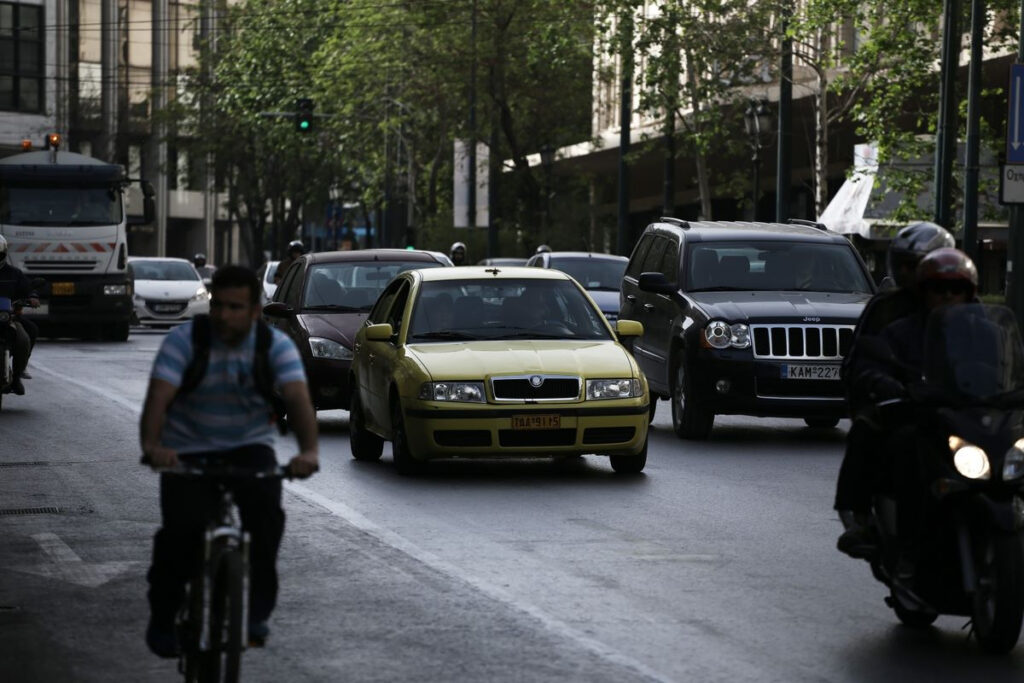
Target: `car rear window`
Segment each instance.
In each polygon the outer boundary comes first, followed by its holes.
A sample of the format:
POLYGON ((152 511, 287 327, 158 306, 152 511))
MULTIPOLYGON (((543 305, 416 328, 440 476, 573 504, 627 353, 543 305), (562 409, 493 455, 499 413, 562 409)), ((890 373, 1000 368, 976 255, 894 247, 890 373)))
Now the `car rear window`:
POLYGON ((311 266, 303 299, 303 308, 340 307, 368 311, 389 282, 400 273, 413 269, 442 267, 442 264, 432 261, 347 261, 336 263, 318 263, 311 266))
POLYGON ((624 259, 554 257, 550 258, 550 267, 564 272, 572 277, 586 289, 591 290, 598 290, 619 291, 628 261, 624 259))
POLYGON ((685 262, 685 286, 687 291, 803 291, 871 293, 871 285, 855 256, 852 247, 840 244, 785 242, 742 243, 738 242, 699 242, 688 246, 685 262))

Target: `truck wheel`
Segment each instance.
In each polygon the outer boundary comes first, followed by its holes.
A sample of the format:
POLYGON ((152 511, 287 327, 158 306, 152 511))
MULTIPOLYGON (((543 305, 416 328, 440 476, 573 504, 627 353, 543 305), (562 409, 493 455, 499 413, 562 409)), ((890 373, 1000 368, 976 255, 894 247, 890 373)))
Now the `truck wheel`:
POLYGON ((672 378, 673 378, 671 403, 673 428, 679 438, 703 440, 708 437, 712 428, 714 419, 714 413, 697 405, 693 399, 692 381, 687 370, 685 360, 681 351, 673 362, 672 378))

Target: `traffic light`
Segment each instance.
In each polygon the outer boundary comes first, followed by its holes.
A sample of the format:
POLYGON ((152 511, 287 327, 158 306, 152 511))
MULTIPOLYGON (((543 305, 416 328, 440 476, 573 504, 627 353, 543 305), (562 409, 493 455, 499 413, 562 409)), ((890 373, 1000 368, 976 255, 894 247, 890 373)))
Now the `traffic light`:
POLYGON ((303 133, 311 132, 313 128, 314 116, 314 109, 315 105, 313 100, 308 98, 301 98, 296 101, 295 126, 297 131, 303 133))

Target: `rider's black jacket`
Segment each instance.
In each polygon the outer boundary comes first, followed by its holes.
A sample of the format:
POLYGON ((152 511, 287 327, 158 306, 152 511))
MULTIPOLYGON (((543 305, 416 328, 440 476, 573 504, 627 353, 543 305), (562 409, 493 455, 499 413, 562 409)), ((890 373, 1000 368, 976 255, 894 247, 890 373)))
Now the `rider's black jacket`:
POLYGON ((897 320, 908 317, 921 308, 921 301, 916 292, 903 288, 879 292, 865 306, 854 332, 854 338, 850 349, 842 362, 842 378, 851 412, 854 417, 868 403, 875 403, 876 397, 877 364, 865 356, 857 343, 863 336, 877 336, 886 327, 897 320))
POLYGON ((0 297, 5 297, 14 300, 21 299, 36 298, 37 296, 28 277, 19 269, 6 262, 0 265, 0 297))

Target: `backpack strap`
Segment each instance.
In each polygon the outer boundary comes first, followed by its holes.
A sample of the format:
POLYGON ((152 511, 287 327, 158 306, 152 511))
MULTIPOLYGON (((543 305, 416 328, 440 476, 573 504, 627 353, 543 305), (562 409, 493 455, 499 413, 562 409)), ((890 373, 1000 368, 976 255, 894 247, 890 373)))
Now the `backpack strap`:
POLYGON ((270 351, 273 341, 273 331, 261 318, 257 323, 255 352, 253 362, 254 384, 260 394, 266 401, 271 408, 276 423, 281 434, 287 433, 286 414, 286 405, 284 399, 275 389, 275 381, 274 372, 270 358, 270 351))
POLYGON ((175 396, 183 396, 195 390, 203 380, 208 369, 211 343, 211 326, 208 315, 200 314, 193 317, 191 338, 193 355, 191 360, 183 372, 182 381, 175 396))

